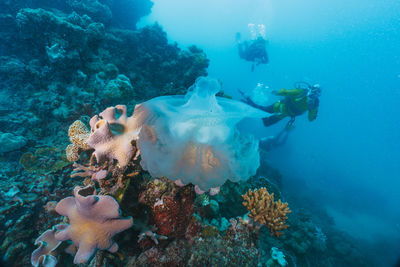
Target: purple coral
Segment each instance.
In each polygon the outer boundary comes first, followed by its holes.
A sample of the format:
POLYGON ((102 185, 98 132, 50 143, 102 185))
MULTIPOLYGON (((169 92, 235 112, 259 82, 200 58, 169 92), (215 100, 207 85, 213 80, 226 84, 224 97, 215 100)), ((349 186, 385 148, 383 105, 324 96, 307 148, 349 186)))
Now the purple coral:
POLYGON ((74 197, 68 197, 60 201, 55 210, 60 214, 68 217, 70 225, 64 225, 66 228, 56 233, 55 238, 60 241, 71 240, 79 248, 74 259, 74 263, 78 264, 86 262, 90 259, 97 249, 103 250, 107 250, 113 253, 118 250, 118 245, 111 239, 114 235, 129 228, 133 225, 133 220, 131 217, 127 218, 120 218, 119 206, 116 200, 110 196, 98 195, 93 195, 95 192, 91 186, 83 187, 76 186, 74 190, 74 197))

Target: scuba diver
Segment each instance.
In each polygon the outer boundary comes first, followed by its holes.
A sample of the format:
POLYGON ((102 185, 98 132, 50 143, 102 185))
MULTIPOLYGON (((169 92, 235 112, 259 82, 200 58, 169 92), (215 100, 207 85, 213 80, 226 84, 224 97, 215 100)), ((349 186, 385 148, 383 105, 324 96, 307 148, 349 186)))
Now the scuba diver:
POLYGON ((285 127, 290 128, 294 122, 296 117, 303 114, 308 111, 308 120, 312 121, 316 119, 319 105, 319 98, 321 94, 321 89, 319 84, 311 85, 304 82, 299 82, 295 84, 295 89, 282 89, 278 91, 273 91, 272 94, 285 97, 271 105, 263 106, 257 104, 253 102, 250 97, 245 96, 243 92, 239 90, 243 98, 242 101, 254 107, 272 114, 274 115, 262 119, 264 126, 269 126, 278 122, 286 117, 290 117, 290 120, 285 127))
POLYGON ((254 66, 256 65, 257 66, 261 64, 266 64, 269 62, 268 55, 266 50, 266 46, 267 42, 262 36, 256 37, 258 38, 254 40, 249 42, 250 41, 241 41, 241 34, 237 32, 236 37, 236 41, 238 45, 238 50, 240 58, 245 60, 248 61, 253 62, 251 70, 254 71, 254 66))

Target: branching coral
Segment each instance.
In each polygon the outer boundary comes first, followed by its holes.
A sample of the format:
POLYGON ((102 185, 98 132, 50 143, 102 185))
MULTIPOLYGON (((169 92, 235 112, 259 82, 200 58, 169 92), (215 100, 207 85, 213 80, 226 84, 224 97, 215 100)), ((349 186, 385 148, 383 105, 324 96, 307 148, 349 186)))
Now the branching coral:
POLYGON ((90 147, 87 142, 90 133, 89 131, 82 121, 78 120, 76 120, 69 128, 68 134, 71 142, 71 144, 67 146, 66 151, 67 159, 72 162, 78 160, 79 158, 79 149, 86 150, 90 149, 90 147))
POLYGON ((73 168, 74 173, 71 174, 71 178, 78 177, 90 177, 92 181, 93 180, 97 180, 98 181, 104 179, 107 175, 108 172, 105 168, 108 166, 105 164, 104 165, 99 167, 93 166, 92 165, 86 166, 75 163, 73 164, 74 170, 73 168))
POLYGON ((58 229, 63 226, 66 228, 58 232, 55 236, 57 240, 63 241, 71 239, 78 249, 74 259, 75 264, 87 262, 96 251, 97 249, 115 252, 118 250, 118 245, 111 239, 114 235, 131 227, 133 223, 132 217, 126 218, 120 218, 119 206, 115 199, 109 196, 99 195, 93 195, 93 190, 90 186, 85 188, 79 187, 75 187, 74 192, 74 197, 69 197, 60 201, 56 207, 56 211, 63 216, 67 216, 69 220, 70 225, 58 225, 58 229))
POLYGON ((138 132, 140 125, 133 116, 129 117, 127 115, 127 108, 123 105, 116 105, 118 106, 108 108, 98 115, 92 117, 90 121, 91 133, 87 141, 90 146, 95 149, 93 154, 98 162, 107 159, 111 161, 116 159, 121 167, 125 167, 136 153, 136 146, 132 144, 137 138, 138 132))
POLYGON ((288 203, 284 203, 280 200, 276 201, 274 199, 274 194, 269 194, 266 188, 262 187, 253 191, 249 189, 247 193, 242 196, 244 200, 243 205, 247 207, 250 212, 249 216, 259 223, 264 224, 268 227, 272 235, 279 237, 284 234, 280 231, 289 228, 285 223, 287 217, 286 215, 291 212, 288 206, 288 203))

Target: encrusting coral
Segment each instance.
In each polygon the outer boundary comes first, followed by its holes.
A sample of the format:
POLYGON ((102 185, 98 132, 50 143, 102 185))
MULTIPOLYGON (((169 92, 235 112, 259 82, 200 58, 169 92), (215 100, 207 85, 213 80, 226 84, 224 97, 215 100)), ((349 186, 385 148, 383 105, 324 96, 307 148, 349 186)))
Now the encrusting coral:
POLYGON ((69 139, 70 137, 71 144, 67 146, 66 151, 67 159, 72 162, 78 160, 79 158, 79 149, 86 150, 90 149, 90 147, 87 142, 90 133, 89 131, 82 121, 78 120, 76 120, 69 128, 68 133, 69 139))
POLYGON ((157 234, 171 238, 175 238, 184 236, 186 230, 192 219, 192 215, 194 210, 194 206, 195 194, 192 186, 179 187, 167 179, 163 178, 161 179, 155 179, 148 183, 145 190, 142 191, 139 196, 139 202, 144 204, 151 208, 152 212, 151 220, 157 228, 157 234))
POLYGON ((107 250, 113 253, 118 250, 118 245, 111 239, 114 235, 129 228, 133 225, 133 220, 131 217, 127 218, 120 218, 119 206, 116 200, 110 196, 98 195, 93 195, 95 192, 91 185, 83 188, 78 186, 74 190, 74 197, 68 197, 60 201, 56 207, 56 211, 62 215, 68 217, 69 221, 69 225, 65 224, 56 225, 58 229, 65 227, 55 234, 55 238, 60 241, 71 240, 79 248, 74 259, 75 264, 87 262, 98 249, 103 250, 107 250))
POLYGON ((248 216, 254 219, 255 221, 265 225, 270 229, 271 235, 276 235, 274 236, 279 237, 284 234, 280 231, 289 228, 285 223, 287 217, 286 215, 291 212, 288 206, 288 203, 284 203, 280 200, 276 201, 274 199, 274 193, 270 194, 265 187, 261 187, 263 188, 253 190, 249 190, 246 194, 242 195, 244 200, 243 205, 247 207, 250 212, 248 216))
POLYGON ((140 125, 134 116, 128 117, 127 114, 127 108, 123 105, 116 105, 118 106, 108 108, 98 115, 92 117, 90 121, 91 133, 87 141, 90 147, 94 148, 95 150, 93 154, 98 162, 100 162, 105 159, 112 160, 116 159, 121 167, 125 167, 136 153, 136 147, 131 143, 137 139, 138 132, 140 125))
POLYGON ((69 165, 70 163, 66 158, 64 154, 64 150, 56 147, 49 147, 45 146, 37 149, 34 153, 28 152, 24 153, 21 157, 19 163, 23 166, 25 170, 31 173, 42 174, 46 174, 55 173, 61 170, 65 167, 69 165))

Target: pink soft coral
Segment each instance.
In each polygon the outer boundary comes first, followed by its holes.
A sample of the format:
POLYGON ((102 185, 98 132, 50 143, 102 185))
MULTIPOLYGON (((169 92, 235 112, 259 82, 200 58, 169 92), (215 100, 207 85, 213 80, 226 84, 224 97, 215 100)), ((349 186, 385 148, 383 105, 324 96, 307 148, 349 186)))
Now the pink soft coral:
POLYGON ((91 133, 87 140, 89 146, 95 149, 94 153, 93 153, 97 161, 99 162, 105 159, 112 160, 117 160, 120 166, 123 167, 127 165, 136 152, 136 147, 131 143, 137 139, 139 128, 141 126, 133 116, 129 117, 127 115, 127 108, 123 105, 116 105, 118 106, 108 108, 98 115, 92 117, 90 121, 91 133))
POLYGON ((65 228, 55 234, 56 239, 61 241, 70 240, 79 248, 74 259, 75 264, 87 262, 96 251, 97 249, 115 252, 118 250, 118 245, 111 239, 114 235, 129 228, 133 225, 133 220, 131 217, 127 218, 120 218, 119 206, 116 200, 110 196, 98 195, 93 195, 93 188, 89 187, 75 187, 74 192, 74 197, 68 197, 60 201, 55 210, 60 214, 68 217, 70 225, 58 225, 58 228, 65 228))

